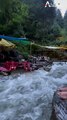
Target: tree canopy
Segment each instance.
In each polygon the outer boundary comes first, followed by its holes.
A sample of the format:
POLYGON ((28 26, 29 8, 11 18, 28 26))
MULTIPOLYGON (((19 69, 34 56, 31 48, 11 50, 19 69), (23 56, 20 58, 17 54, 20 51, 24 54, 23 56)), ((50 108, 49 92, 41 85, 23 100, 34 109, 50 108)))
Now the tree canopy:
POLYGON ((14 35, 16 34, 17 35, 23 35, 23 31, 24 33, 22 24, 26 23, 25 22, 25 20, 28 14, 28 10, 27 5, 23 4, 22 3, 20 0, 13 0, 9 1, 11 0, 6 0, 6 3, 5 0, 0 0, 0 34, 5 34, 9 35, 7 34, 11 35, 15 34, 14 35))
MULTIPOLYGON (((40 42, 42 44, 50 44, 50 41, 52 44, 52 41, 56 41, 57 38, 62 36, 61 34, 62 28, 64 31, 64 28, 67 29, 67 11, 65 14, 64 19, 62 16, 61 11, 54 7, 45 7, 45 5, 47 1, 47 0, 10 0, 12 1, 8 0, 0 0, 0 34, 15 36, 20 36, 18 37, 24 36, 30 39, 35 41, 36 42, 40 42)), ((54 0, 48 0, 49 2, 50 4, 54 5, 54 0)))

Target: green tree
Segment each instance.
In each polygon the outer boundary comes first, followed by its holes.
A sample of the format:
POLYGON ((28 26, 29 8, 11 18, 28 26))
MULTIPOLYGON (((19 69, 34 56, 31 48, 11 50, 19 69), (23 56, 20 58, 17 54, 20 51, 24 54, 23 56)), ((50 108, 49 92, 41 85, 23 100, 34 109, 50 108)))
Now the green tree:
POLYGON ((24 33, 23 28, 23 24, 25 24, 25 20, 28 15, 28 9, 27 5, 23 4, 20 0, 13 0, 9 1, 11 0, 6 0, 6 3, 5 0, 0 0, 0 34, 5 34, 9 35, 7 34, 12 35, 23 35, 24 33))
POLYGON ((51 30, 52 34, 53 32, 54 38, 60 37, 61 35, 61 31, 60 33, 61 29, 60 26, 56 23, 58 22, 55 22, 52 27, 52 32, 51 30))
POLYGON ((66 10, 64 17, 64 27, 65 29, 67 34, 67 12, 66 10))
MULTIPOLYGON (((26 34, 26 36, 30 38, 38 41, 39 39, 39 42, 44 42, 45 43, 46 39, 48 43, 48 39, 49 37, 48 36, 51 29, 51 27, 53 24, 55 17, 55 8, 54 7, 48 8, 50 7, 46 8, 45 9, 45 4, 47 0, 22 0, 22 2, 23 2, 29 6, 29 15, 26 23, 24 27, 26 34)), ((49 2, 53 4, 53 0, 49 0, 49 2)))
POLYGON ((60 10, 58 9, 56 12, 56 20, 59 26, 62 28, 64 27, 63 20, 63 18, 60 10))

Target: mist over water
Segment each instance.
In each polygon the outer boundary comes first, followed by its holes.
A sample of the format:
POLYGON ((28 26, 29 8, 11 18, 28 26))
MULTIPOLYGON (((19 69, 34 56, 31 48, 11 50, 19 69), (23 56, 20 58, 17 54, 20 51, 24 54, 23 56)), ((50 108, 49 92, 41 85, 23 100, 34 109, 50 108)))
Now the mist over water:
POLYGON ((50 71, 51 72, 47 72, 42 69, 29 73, 25 73, 21 74, 20 73, 16 73, 10 76, 0 76, 0 120, 50 120, 50 118, 52 110, 52 101, 53 95, 57 88, 62 85, 67 84, 67 63, 53 63, 52 68, 50 71))

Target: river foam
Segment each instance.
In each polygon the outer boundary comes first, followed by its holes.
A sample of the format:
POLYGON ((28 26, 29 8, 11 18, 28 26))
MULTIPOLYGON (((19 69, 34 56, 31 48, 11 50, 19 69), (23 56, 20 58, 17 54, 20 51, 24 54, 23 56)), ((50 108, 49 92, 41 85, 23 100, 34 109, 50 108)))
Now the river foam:
POLYGON ((51 72, 47 72, 42 69, 29 73, 24 73, 22 74, 18 73, 12 74, 14 75, 4 77, 0 76, 0 120, 50 120, 51 113, 52 109, 52 101, 53 95, 56 90, 58 87, 64 85, 62 84, 67 84, 67 63, 53 63, 52 68, 50 71, 51 72))

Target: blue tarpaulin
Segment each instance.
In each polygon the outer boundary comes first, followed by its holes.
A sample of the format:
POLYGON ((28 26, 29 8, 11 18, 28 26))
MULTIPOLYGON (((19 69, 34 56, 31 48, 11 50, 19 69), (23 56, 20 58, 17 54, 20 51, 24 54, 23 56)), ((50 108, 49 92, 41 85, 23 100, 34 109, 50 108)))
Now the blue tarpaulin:
POLYGON ((27 38, 20 38, 12 37, 8 36, 0 35, 0 39, 12 40, 27 40, 27 38))

